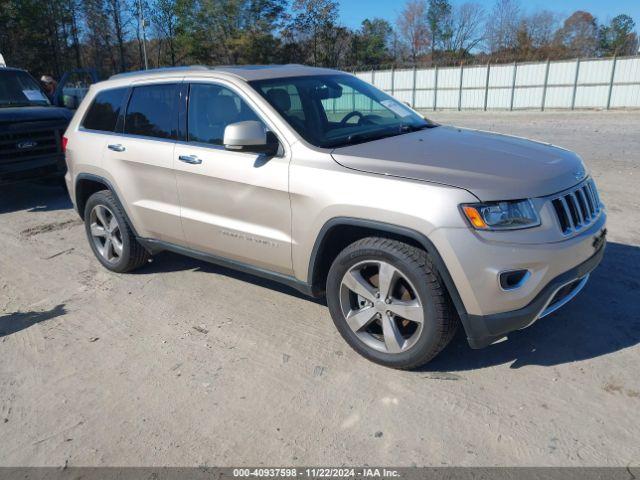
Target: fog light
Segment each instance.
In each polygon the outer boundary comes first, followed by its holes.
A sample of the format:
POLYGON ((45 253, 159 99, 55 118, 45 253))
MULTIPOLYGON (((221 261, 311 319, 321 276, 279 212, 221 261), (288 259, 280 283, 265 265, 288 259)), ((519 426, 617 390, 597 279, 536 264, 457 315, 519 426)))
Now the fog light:
POLYGON ((528 278, 530 274, 529 270, 524 269, 520 270, 505 271, 499 274, 499 280, 501 288, 505 290, 510 290, 518 288, 523 285, 528 278))

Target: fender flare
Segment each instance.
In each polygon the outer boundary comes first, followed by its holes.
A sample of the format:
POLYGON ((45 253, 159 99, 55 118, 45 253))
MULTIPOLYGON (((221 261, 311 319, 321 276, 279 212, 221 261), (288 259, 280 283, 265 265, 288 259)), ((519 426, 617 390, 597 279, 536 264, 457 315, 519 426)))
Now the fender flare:
POLYGON ((455 308, 464 325, 467 320, 467 313, 461 298, 450 273, 444 261, 435 246, 427 236, 413 229, 383 222, 351 217, 334 217, 327 221, 320 230, 315 241, 310 258, 307 279, 308 285, 313 285, 313 281, 318 253, 329 232, 334 228, 338 226, 352 226, 370 229, 410 238, 418 243, 430 256, 449 293, 455 308))
POLYGON ((76 209, 78 214, 83 218, 84 212, 79 212, 78 191, 78 185, 81 180, 88 180, 103 184, 112 194, 116 203, 124 215, 126 220, 134 235, 134 236, 139 237, 134 225, 131 221, 126 210, 121 201, 116 190, 111 182, 105 178, 98 175, 85 173, 81 173, 76 176, 74 187, 74 193, 76 209))

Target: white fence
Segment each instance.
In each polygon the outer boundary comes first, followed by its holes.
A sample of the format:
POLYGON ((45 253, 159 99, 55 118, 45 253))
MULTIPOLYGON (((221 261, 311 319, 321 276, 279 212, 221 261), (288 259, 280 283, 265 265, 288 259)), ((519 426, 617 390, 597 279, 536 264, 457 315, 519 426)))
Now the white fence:
POLYGON ((483 110, 492 109, 566 109, 589 108, 603 109, 618 108, 640 108, 640 56, 599 59, 582 59, 532 63, 521 63, 474 66, 445 67, 425 69, 402 69, 356 72, 357 76, 418 109, 479 109, 483 110))

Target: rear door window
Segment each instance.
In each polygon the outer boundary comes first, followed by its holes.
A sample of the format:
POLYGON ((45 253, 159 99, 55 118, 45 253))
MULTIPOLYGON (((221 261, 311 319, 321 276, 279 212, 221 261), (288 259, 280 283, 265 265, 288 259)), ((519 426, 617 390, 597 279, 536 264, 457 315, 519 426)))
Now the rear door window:
POLYGON ((115 128, 122 104, 123 104, 127 90, 126 88, 101 91, 97 94, 84 119, 82 125, 83 128, 100 131, 113 132, 115 128))
POLYGON ((179 84, 158 84, 135 87, 132 92, 125 118, 124 133, 162 139, 176 139, 178 130, 178 116, 179 84))

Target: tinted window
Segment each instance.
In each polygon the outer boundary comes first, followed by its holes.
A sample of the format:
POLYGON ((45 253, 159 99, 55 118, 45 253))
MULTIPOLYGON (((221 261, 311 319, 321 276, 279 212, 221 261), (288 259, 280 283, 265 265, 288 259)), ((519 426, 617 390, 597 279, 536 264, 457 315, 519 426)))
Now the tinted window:
POLYGON ((224 130, 227 125, 238 122, 250 120, 261 121, 250 107, 235 93, 229 89, 218 85, 208 84, 193 84, 190 89, 188 119, 189 141, 218 145, 222 145, 223 141, 224 130))
POLYGON ((151 137, 176 139, 177 135, 177 116, 179 92, 179 88, 177 84, 150 85, 134 88, 128 106, 125 121, 125 133, 151 137))
POLYGON ((111 132, 114 131, 118 117, 127 89, 114 89, 103 91, 97 94, 84 119, 82 126, 87 129, 111 132))

